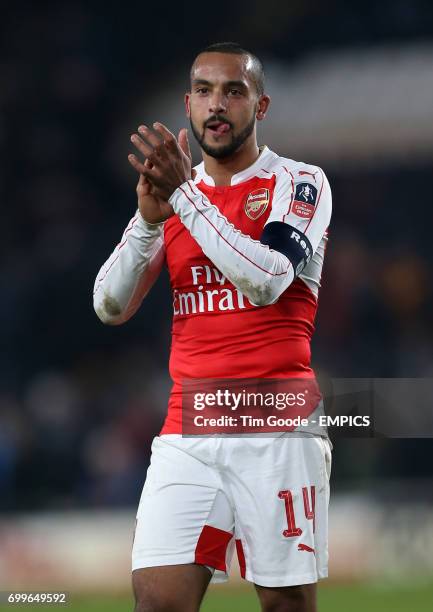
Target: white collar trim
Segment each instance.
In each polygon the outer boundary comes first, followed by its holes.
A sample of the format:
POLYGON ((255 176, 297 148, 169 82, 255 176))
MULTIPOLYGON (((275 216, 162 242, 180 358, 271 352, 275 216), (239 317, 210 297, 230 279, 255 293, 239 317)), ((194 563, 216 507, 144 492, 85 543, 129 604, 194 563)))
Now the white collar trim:
MULTIPOLYGON (((269 149, 265 144, 260 154, 256 161, 250 166, 232 176, 230 185, 233 186, 244 182, 257 175, 261 169, 265 169, 269 162, 275 158, 276 154, 269 149)), ((213 178, 206 173, 203 161, 195 167, 197 173, 194 182, 198 183, 202 180, 206 185, 214 187, 215 185, 213 178)))

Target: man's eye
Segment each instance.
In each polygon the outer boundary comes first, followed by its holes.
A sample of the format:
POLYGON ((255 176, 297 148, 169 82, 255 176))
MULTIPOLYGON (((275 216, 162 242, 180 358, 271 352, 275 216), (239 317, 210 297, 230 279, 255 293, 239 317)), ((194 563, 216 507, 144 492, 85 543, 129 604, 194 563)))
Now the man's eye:
POLYGON ((208 88, 204 87, 201 87, 196 89, 196 93, 202 94, 206 94, 208 92, 208 88))
POLYGON ((239 95, 241 94, 240 90, 236 89, 230 89, 229 92, 231 95, 239 95))

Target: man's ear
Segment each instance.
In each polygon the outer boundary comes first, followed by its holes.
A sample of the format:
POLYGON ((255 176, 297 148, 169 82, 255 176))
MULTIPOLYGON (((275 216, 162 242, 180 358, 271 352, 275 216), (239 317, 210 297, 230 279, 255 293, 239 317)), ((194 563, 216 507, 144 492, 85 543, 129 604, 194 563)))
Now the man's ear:
POLYGON ((187 92, 184 97, 184 100, 186 112, 186 115, 189 119, 190 117, 190 94, 191 93, 187 92))
POLYGON ((271 101, 271 98, 267 95, 264 94, 260 96, 260 97, 257 104, 257 108, 256 117, 258 121, 263 120, 265 117, 271 101))

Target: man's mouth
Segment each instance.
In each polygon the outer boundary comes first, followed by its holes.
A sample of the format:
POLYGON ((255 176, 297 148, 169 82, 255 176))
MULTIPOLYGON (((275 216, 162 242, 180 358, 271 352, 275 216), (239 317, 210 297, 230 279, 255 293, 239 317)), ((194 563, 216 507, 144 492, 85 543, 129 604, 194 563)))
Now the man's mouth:
POLYGON ((213 132, 214 134, 221 135, 227 133, 231 128, 230 124, 226 122, 216 121, 210 121, 206 126, 206 128, 213 132))

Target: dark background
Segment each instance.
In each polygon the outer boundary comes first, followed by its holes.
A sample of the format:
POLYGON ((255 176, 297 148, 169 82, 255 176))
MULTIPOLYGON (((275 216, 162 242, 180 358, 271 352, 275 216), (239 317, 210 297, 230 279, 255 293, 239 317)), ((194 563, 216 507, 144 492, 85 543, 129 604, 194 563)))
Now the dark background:
MULTIPOLYGON (((112 251, 136 208, 134 172, 128 167, 129 135, 175 78, 184 77, 187 89, 189 65, 201 47, 221 40, 234 40, 264 58, 265 66, 275 60, 295 69, 308 54, 433 42, 433 12, 431 2, 402 0, 366 3, 294 1, 289 3, 270 1, 265 2, 178 3, 129 4, 114 8, 102 3, 73 2, 4 4, 0 26, 0 194, 2 215, 1 268, 0 510, 7 512, 84 507, 137 505, 145 475, 151 442, 163 422, 170 382, 166 376, 170 336, 171 300, 165 273, 135 317, 121 328, 103 327, 92 309, 92 287, 99 268, 112 251)), ((432 192, 432 155, 384 160, 379 164, 329 164, 311 150, 307 161, 324 166, 333 190, 334 208, 313 348, 313 366, 330 377, 432 377, 433 369, 431 262, 432 192), (408 214, 416 202, 416 214, 408 214)), ((361 489, 376 490, 385 479, 410 479, 412 484, 433 479, 432 440, 343 440, 335 445, 333 475, 334 490, 361 489)), ((287 108, 287 124, 296 120, 296 109, 287 108)), ((294 157, 290 142, 277 153, 294 157)))

